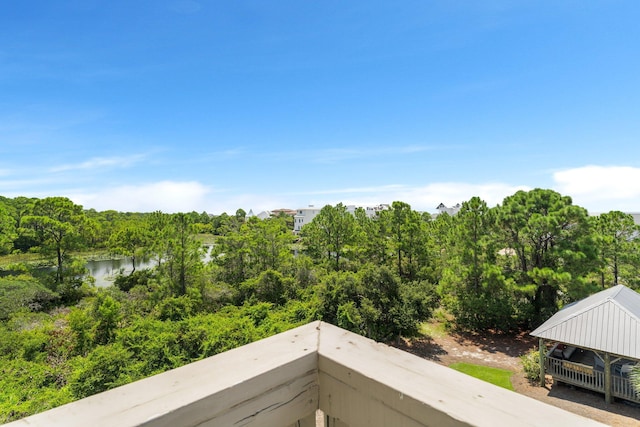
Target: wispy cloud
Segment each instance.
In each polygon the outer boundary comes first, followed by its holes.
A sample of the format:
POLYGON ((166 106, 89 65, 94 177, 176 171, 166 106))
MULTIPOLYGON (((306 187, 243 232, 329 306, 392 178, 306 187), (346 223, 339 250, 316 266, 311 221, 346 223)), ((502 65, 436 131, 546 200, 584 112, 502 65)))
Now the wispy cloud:
POLYGON ((439 150, 443 149, 444 147, 428 145, 407 145, 405 146, 387 146, 347 148, 331 148, 307 151, 303 151, 291 154, 301 158, 304 158, 316 163, 336 163, 358 159, 373 158, 381 158, 394 156, 413 155, 417 153, 439 150))
POLYGON ((385 185, 383 186, 358 187, 335 189, 327 189, 304 191, 306 192, 287 193, 290 195, 316 195, 349 194, 360 194, 365 193, 370 194, 372 193, 377 194, 393 192, 398 191, 406 187, 399 185, 385 185))
POLYGON ((124 168, 133 166, 133 165, 142 161, 147 157, 145 154, 136 154, 131 156, 121 157, 95 157, 80 163, 56 166, 49 169, 50 172, 60 172, 76 170, 101 169, 106 168, 124 168))

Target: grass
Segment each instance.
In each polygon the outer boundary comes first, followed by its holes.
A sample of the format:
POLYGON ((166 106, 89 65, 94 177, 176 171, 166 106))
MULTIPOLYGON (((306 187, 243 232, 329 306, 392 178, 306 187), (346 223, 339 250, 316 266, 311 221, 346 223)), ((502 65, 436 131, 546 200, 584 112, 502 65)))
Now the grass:
POLYGON ((451 315, 441 308, 437 308, 434 312, 431 320, 420 323, 418 331, 423 336, 435 339, 447 336, 450 332, 451 322, 452 318, 451 315))
POLYGON ((510 379, 514 372, 508 370, 460 362, 452 364, 449 367, 458 371, 509 390, 514 390, 513 386, 510 379))
POLYGON ((447 335, 448 333, 445 323, 439 322, 422 322, 419 326, 419 333, 424 336, 432 338, 439 338, 447 335))
MULTIPOLYGON (((53 261, 38 253, 17 253, 13 254, 0 256, 0 268, 15 264, 40 265, 53 265, 53 261)), ((99 260, 112 259, 114 256, 104 249, 85 251, 78 252, 74 252, 72 256, 88 260, 99 260)))
POLYGON ((0 267, 5 267, 12 264, 24 263, 29 264, 36 264, 46 262, 43 256, 39 254, 33 253, 28 253, 26 254, 13 254, 0 256, 0 267))

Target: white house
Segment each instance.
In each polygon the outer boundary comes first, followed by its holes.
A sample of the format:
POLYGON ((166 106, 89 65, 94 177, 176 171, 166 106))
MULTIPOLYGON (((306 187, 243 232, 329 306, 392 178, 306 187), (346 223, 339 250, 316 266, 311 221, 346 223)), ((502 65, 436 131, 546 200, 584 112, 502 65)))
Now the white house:
POLYGON ((446 213, 450 215, 453 215, 457 214, 461 207, 460 203, 458 203, 452 207, 447 207, 444 203, 440 203, 437 207, 436 209, 438 214, 446 213))
POLYGON ((310 206, 306 208, 301 208, 297 210, 297 212, 294 216, 294 232, 296 233, 300 232, 301 228, 306 224, 310 223, 320 212, 321 208, 317 208, 312 205, 308 205, 310 206))
MULTIPOLYGON (((308 208, 300 208, 294 216, 294 232, 298 234, 304 225, 310 223, 320 212, 321 208, 317 208, 310 204, 308 208)), ((389 209, 389 204, 380 204, 372 207, 362 207, 368 217, 374 217, 381 211, 389 209)), ((354 214, 356 210, 361 207, 354 205, 347 205, 347 212, 354 214)))

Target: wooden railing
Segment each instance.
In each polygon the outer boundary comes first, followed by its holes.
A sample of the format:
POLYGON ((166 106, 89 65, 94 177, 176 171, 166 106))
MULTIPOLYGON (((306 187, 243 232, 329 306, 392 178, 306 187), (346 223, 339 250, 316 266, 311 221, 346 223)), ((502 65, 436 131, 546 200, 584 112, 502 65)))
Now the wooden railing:
POLYGON ((595 370, 592 366, 555 358, 546 357, 547 372, 555 378, 565 382, 595 391, 604 392, 604 372, 595 370))
POLYGON ((614 397, 622 398, 628 400, 634 401, 640 403, 640 396, 637 395, 632 383, 629 378, 613 375, 612 378, 612 393, 614 397))
MULTIPOLYGON (((547 372, 556 379, 564 382, 584 388, 604 393, 605 391, 604 371, 595 370, 592 366, 551 357, 547 357, 545 362, 547 372)), ((611 375, 612 396, 640 403, 640 399, 636 392, 629 378, 618 375, 611 375)))

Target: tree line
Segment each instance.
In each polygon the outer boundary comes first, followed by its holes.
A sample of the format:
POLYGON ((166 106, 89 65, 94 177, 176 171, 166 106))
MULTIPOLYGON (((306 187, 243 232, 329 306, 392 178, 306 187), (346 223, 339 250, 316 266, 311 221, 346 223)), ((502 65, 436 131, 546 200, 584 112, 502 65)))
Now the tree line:
POLYGON ((545 320, 561 306, 619 282, 638 290, 639 230, 630 215, 615 211, 592 217, 568 197, 551 190, 518 191, 493 208, 477 197, 463 203, 457 215, 441 214, 435 217, 413 210, 409 204, 397 201, 371 218, 362 208, 351 214, 343 204, 325 206, 298 234, 293 234, 292 218, 284 214, 267 219, 247 218, 242 208, 232 215, 210 215, 206 213, 129 213, 87 210, 64 197, 36 198, 0 198, 0 253, 10 260, 17 254, 34 254, 49 261, 54 269, 43 276, 31 264, 14 261, 4 267, 0 285, 0 422, 8 421, 188 363, 319 318, 382 342, 417 333, 420 323, 430 318, 436 309, 444 312, 453 326, 464 330, 505 332, 533 328, 545 320), (130 258, 134 271, 116 276, 113 287, 95 288, 79 255, 84 251, 101 251, 130 258), (141 258, 156 260, 154 269, 136 269, 141 258), (202 236, 211 244, 207 259, 202 236))

